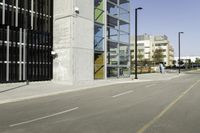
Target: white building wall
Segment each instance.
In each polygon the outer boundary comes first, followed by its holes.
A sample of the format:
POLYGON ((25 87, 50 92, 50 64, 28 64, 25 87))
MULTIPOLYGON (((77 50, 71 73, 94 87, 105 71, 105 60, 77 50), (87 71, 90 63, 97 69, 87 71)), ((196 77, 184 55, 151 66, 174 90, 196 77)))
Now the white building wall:
MULTIPOLYGON (((166 56, 163 60, 166 64, 164 65, 168 66, 173 64, 172 63, 174 59, 173 55, 174 53, 173 54, 173 49, 171 45, 170 44, 169 40, 167 40, 167 36, 155 36, 149 35, 149 39, 145 40, 139 40, 138 43, 139 44, 143 43, 145 45, 142 47, 141 48, 138 44, 138 49, 143 49, 144 51, 144 59, 148 59, 152 61, 153 61, 153 60, 152 56, 154 55, 154 51, 157 49, 162 49, 166 51, 162 53, 164 54, 162 55, 166 56), (156 46, 156 44, 166 44, 166 46, 156 46), (171 48, 171 52, 170 50, 171 48)), ((131 40, 132 45, 131 49, 134 50, 134 37, 132 37, 131 40)), ((134 52, 131 54, 134 55, 134 52)), ((132 60, 134 60, 133 58, 132 60)))
POLYGON ((94 56, 93 42, 94 30, 93 13, 94 15, 94 0, 86 0, 82 1, 72 0, 55 0, 54 3, 54 50, 58 55, 58 57, 54 59, 54 81, 61 81, 70 84, 74 84, 80 82, 85 82, 93 80, 94 56), (79 7, 79 13, 75 13, 75 7, 79 7))

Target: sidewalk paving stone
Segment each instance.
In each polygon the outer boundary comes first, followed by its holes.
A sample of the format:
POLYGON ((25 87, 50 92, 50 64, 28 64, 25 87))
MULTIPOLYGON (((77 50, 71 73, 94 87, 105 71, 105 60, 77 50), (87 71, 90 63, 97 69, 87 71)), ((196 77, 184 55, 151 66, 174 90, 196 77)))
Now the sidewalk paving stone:
POLYGON ((70 85, 63 82, 46 81, 42 82, 32 82, 28 85, 27 86, 25 82, 20 83, 0 84, 0 104, 4 104, 7 103, 20 101, 30 99, 48 96, 52 95, 56 95, 69 92, 76 91, 98 87, 110 85, 126 83, 130 83, 145 82, 150 81, 169 80, 180 76, 184 74, 180 75, 176 73, 166 73, 162 74, 158 73, 152 73, 150 74, 138 74, 138 80, 134 80, 134 75, 131 75, 131 78, 118 79, 98 80, 82 83, 78 83, 75 85, 70 85))

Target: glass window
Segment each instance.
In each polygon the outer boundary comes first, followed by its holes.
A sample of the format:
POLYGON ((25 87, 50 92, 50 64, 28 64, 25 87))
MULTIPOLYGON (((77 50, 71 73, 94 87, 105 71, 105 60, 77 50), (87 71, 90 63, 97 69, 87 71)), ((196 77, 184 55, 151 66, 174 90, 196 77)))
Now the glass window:
POLYGON ((108 11, 107 20, 107 35, 108 39, 107 44, 107 66, 108 64, 107 72, 107 76, 110 77, 117 77, 121 76, 122 77, 126 75, 128 76, 130 75, 128 66, 130 57, 129 58, 130 53, 129 49, 130 41, 130 22, 129 24, 130 18, 130 11, 129 7, 130 1, 128 0, 107 0, 107 13, 108 11))
POLYGON ((118 68, 112 67, 108 67, 107 70, 107 77, 118 77, 118 68))
POLYGON ((129 10, 130 1, 128 0, 119 0, 119 5, 120 7, 125 9, 128 10, 129 10))
POLYGON ((94 68, 94 78, 97 79, 103 79, 104 77, 104 65, 95 65, 94 68))
POLYGON ((155 46, 167 46, 167 44, 165 43, 159 43, 155 44, 155 46))
POLYGON ((114 3, 117 4, 118 4, 118 0, 109 0, 109 1, 114 3))
POLYGON ((116 17, 118 17, 119 12, 119 8, 113 4, 109 3, 107 5, 107 10, 109 15, 116 17))
POLYGON ((94 14, 95 18, 95 22, 102 23, 104 23, 104 12, 103 7, 104 9, 104 5, 103 2, 104 4, 103 0, 95 0, 95 10, 94 8, 95 12, 94 10, 95 14, 94 12, 95 16, 94 14))
POLYGON ((120 55, 120 65, 128 65, 129 60, 129 56, 127 55, 120 55))
POLYGON ((94 64, 95 62, 94 67, 94 75, 95 79, 103 79, 104 77, 104 53, 95 53, 94 58, 94 64))
POLYGON ((115 52, 117 51, 111 51, 111 52, 107 54, 107 64, 110 65, 118 65, 118 56, 115 52))
POLYGON ((120 65, 128 65, 129 59, 129 46, 122 44, 120 44, 119 47, 119 52, 120 58, 119 59, 120 65))
POLYGON ((95 22, 102 23, 104 23, 104 18, 103 17, 104 11, 97 8, 95 10, 95 22))
POLYGON ((118 29, 118 19, 115 18, 108 15, 107 18, 107 20, 108 26, 118 29))
POLYGON ((94 37, 95 35, 94 44, 94 49, 97 51, 103 51, 104 49, 104 43, 103 30, 103 26, 99 25, 95 25, 94 28, 94 37))
POLYGON ((136 45, 140 46, 144 46, 144 43, 139 43, 136 45))
POLYGON ((96 51, 104 51, 103 42, 104 44, 104 39, 99 37, 95 37, 95 43, 94 47, 96 51))
POLYGON ((128 32, 129 34, 130 27, 129 23, 127 23, 123 21, 119 21, 119 28, 121 31, 128 32))
POLYGON ((129 16, 130 18, 129 14, 130 13, 126 10, 120 8, 119 14, 119 18, 125 20, 125 21, 129 21, 129 16))
POLYGON ((107 50, 108 52, 115 51, 116 51, 117 54, 117 51, 118 43, 109 41, 107 43, 107 50))
POLYGON ((119 76, 122 77, 129 77, 130 73, 129 68, 125 67, 121 68, 119 68, 119 76))
POLYGON ((129 53, 129 46, 124 44, 120 44, 119 47, 120 53, 119 51, 120 55, 128 55, 129 53))
POLYGON ((120 42, 126 43, 129 43, 129 34, 124 32, 120 32, 120 38, 119 36, 120 42))
POLYGON ((95 8, 97 8, 103 10, 103 0, 95 0, 95 8))
POLYGON ((118 65, 118 44, 117 43, 108 41, 107 50, 108 53, 107 58, 107 64, 112 65, 118 65))
POLYGON ((110 28, 108 26, 107 31, 108 40, 109 39, 114 41, 118 41, 118 31, 116 29, 110 28))

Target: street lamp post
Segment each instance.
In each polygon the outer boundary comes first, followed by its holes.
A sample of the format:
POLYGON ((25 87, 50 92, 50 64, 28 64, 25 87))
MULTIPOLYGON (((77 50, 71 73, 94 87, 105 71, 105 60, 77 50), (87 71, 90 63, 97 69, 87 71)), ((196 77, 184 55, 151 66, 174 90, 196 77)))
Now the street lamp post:
POLYGON ((185 32, 178 32, 178 41, 179 47, 178 45, 179 49, 178 47, 179 51, 179 57, 178 61, 179 69, 179 75, 180 73, 180 44, 181 42, 180 35, 184 33, 185 32))
POLYGON ((137 14, 138 10, 142 10, 144 8, 141 7, 139 7, 135 9, 135 79, 138 79, 137 74, 137 14))

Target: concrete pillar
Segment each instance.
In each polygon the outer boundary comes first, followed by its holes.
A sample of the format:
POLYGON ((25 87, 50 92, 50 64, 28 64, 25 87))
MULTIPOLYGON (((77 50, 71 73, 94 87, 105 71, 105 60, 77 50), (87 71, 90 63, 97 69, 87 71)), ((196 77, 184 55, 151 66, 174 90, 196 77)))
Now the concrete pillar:
POLYGON ((94 79, 94 51, 93 43, 94 37, 94 20, 93 16, 94 12, 94 0, 55 0, 54 3, 54 50, 58 56, 54 59, 54 63, 53 70, 54 70, 53 77, 54 81, 59 81, 64 82, 68 84, 75 84, 80 82, 84 82, 91 81, 94 79), (75 8, 79 8, 79 13, 75 13, 75 8))

